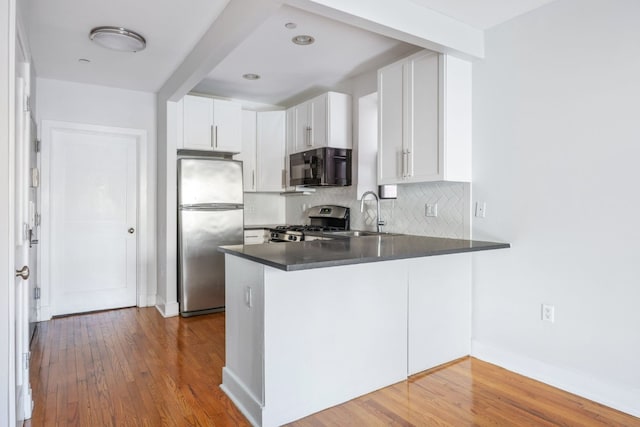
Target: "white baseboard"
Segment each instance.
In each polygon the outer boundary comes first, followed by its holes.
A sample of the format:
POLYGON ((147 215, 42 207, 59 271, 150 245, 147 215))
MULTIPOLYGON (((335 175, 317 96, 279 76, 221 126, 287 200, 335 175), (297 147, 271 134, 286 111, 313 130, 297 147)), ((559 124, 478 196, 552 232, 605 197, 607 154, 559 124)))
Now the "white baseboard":
POLYGON ((591 377, 584 373, 571 371, 515 353, 472 340, 472 356, 484 361, 497 365, 506 369, 596 402, 640 418, 640 388, 628 388, 623 385, 611 383, 591 377))
POLYGON ((242 382, 227 368, 223 366, 223 383, 220 387, 253 426, 260 427, 262 424, 262 406, 246 388, 242 382))
POLYGON ((139 295, 138 300, 138 307, 152 307, 156 305, 156 295, 139 295))
MULTIPOLYGON (((158 301, 155 305, 157 309, 163 317, 173 317, 179 315, 179 304, 176 302, 165 303, 164 301, 158 301)), ((159 300, 162 298, 158 297, 156 298, 159 300)))

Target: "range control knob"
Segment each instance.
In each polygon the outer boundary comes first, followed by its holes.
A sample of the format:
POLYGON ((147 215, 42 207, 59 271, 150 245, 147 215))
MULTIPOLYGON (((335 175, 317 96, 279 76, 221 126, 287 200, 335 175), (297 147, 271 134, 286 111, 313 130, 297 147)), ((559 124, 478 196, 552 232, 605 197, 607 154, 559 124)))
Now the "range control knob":
POLYGON ((289 235, 291 236, 288 236, 288 240, 294 240, 294 236, 293 235, 289 235))

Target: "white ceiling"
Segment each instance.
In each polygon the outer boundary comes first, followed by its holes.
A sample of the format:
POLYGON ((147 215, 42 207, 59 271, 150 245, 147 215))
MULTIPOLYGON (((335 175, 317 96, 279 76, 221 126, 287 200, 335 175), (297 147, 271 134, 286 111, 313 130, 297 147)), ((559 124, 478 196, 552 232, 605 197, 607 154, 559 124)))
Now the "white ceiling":
POLYGON ((485 30, 509 20, 517 16, 525 13, 556 0, 409 0, 424 7, 434 10, 478 29, 485 30))
POLYGON ((283 6, 252 33, 199 84, 193 89, 197 92, 210 93, 220 96, 278 105, 287 105, 290 98, 305 93, 312 94, 330 89, 343 80, 370 70, 374 70, 416 51, 417 47, 287 6, 283 6), (296 45, 290 40, 297 35, 312 35, 316 42, 307 46, 296 45), (261 75, 259 80, 249 81, 242 78, 247 72, 261 75), (285 28, 286 23, 294 23, 298 26, 294 29, 285 28))
MULTIPOLYGON (((25 0, 19 4, 24 19, 36 73, 41 77, 152 92, 156 92, 180 64, 230 0, 190 0, 186 2, 165 0, 25 0), (147 40, 147 49, 137 53, 126 53, 111 51, 93 44, 87 37, 91 28, 105 25, 121 26, 141 33, 147 40), (80 58, 90 59, 90 63, 79 63, 80 58)), ((387 63, 413 49, 408 45, 285 6, 249 35, 196 89, 203 92, 279 105, 305 92, 317 91, 334 85, 341 80, 387 63), (304 33, 315 35, 317 43, 304 47, 293 45, 289 40, 295 35, 304 33), (243 73, 260 73, 263 79, 251 82, 240 79, 243 73), (283 25, 291 21, 298 23, 297 30, 288 30, 283 25)), ((486 29, 554 0, 409 0, 481 29, 486 29)))
POLYGON ((157 91, 183 60, 210 26, 229 0, 188 0, 188 8, 186 2, 166 0, 26 0, 25 20, 30 47, 37 75, 41 77, 151 92, 157 91), (108 50, 92 43, 88 37, 90 30, 98 26, 121 26, 138 32, 147 39, 147 48, 137 53, 126 53, 108 50), (79 63, 80 58, 90 59, 90 63, 79 63))

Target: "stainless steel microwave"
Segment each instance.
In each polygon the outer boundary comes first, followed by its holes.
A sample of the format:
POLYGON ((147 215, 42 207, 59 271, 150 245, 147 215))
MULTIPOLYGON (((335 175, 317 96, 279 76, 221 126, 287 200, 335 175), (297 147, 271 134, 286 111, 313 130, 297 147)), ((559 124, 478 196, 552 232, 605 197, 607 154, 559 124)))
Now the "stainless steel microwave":
POLYGON ((336 148, 325 147, 297 153, 290 155, 290 186, 350 186, 352 179, 352 150, 336 148))

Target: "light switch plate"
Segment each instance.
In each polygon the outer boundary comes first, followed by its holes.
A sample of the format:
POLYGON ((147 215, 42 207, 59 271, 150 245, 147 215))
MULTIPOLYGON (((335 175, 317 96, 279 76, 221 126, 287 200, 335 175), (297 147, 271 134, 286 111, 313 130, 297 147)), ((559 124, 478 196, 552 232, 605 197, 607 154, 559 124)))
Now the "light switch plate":
POLYGON ((437 203, 433 204, 425 204, 425 216, 428 217, 437 217, 437 211, 438 207, 437 203))
POLYGON ((485 218, 486 216, 486 202, 476 202, 475 211, 475 217, 481 218, 485 218))

